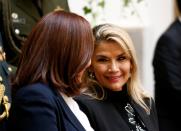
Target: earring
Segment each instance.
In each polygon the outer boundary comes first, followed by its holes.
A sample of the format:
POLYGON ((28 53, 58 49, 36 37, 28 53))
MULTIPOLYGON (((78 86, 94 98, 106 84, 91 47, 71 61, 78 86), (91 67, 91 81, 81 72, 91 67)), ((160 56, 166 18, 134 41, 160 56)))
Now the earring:
POLYGON ((94 72, 90 71, 89 74, 90 79, 95 79, 95 75, 94 72))

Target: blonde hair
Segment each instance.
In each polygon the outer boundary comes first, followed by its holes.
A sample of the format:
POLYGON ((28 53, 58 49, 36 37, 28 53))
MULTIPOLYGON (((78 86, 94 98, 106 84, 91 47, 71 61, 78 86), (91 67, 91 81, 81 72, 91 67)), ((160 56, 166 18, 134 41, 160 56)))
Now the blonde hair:
MULTIPOLYGON (((94 39, 95 47, 101 42, 104 41, 114 41, 119 44, 124 51, 127 57, 130 59, 131 63, 131 76, 128 81, 127 83, 127 87, 128 95, 138 104, 149 114, 150 112, 150 107, 146 104, 144 100, 145 98, 149 98, 150 101, 151 102, 150 96, 144 91, 141 85, 139 76, 138 71, 138 67, 136 53, 133 43, 128 33, 118 26, 110 24, 101 24, 103 25, 99 25, 93 28, 94 39)), ((100 86, 97 81, 93 80, 89 78, 88 81, 89 85, 95 85, 96 83, 100 86)), ((98 95, 96 96, 100 96, 98 91, 98 95)), ((152 103, 148 104, 150 105, 152 103)))

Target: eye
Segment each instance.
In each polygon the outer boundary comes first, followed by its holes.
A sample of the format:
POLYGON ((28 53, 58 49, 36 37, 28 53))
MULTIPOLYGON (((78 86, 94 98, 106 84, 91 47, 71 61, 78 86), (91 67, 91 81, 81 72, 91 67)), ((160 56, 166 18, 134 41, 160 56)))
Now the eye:
POLYGON ((127 57, 125 56, 119 56, 117 60, 120 61, 128 60, 127 59, 127 57))
POLYGON ((105 58, 98 58, 97 61, 100 62, 107 62, 109 60, 105 58))

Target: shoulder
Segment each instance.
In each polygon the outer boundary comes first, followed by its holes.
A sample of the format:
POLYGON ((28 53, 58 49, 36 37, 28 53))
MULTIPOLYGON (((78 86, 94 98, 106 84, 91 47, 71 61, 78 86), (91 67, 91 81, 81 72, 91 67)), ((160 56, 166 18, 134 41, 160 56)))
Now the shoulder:
MULTIPOLYGON (((180 42, 181 37, 180 39, 181 27, 181 23, 177 20, 175 20, 167 29, 160 37, 158 41, 158 42, 162 43, 163 42, 167 43, 171 42, 174 43, 178 43, 179 40, 180 42)), ((165 44, 168 45, 173 45, 171 44, 165 44)))
POLYGON ((74 100, 77 102, 81 109, 83 107, 84 109, 87 105, 88 107, 92 102, 91 103, 92 99, 90 96, 85 95, 82 95, 74 97, 74 100))
POLYGON ((100 130, 100 129, 104 130, 110 127, 106 124, 110 122, 109 120, 113 118, 114 119, 112 116, 117 116, 117 111, 115 114, 115 108, 110 104, 112 103, 105 103, 107 102, 103 100, 99 100, 94 98, 90 96, 84 95, 82 95, 74 98, 78 104, 80 109, 86 114, 89 120, 92 127, 96 130, 100 130))
POLYGON ((10 111, 10 113, 9 122, 11 126, 8 128, 12 128, 15 130, 24 130, 22 131, 28 130, 26 131, 35 130, 40 130, 44 131, 53 130, 57 130, 57 115, 62 118, 62 115, 58 112, 59 110, 58 106, 56 103, 56 98, 51 88, 47 85, 41 83, 38 83, 34 84, 25 86, 18 90, 16 94, 13 98, 12 101, 12 105, 10 111), (16 121, 16 123, 13 122, 16 121))
POLYGON ((47 85, 40 83, 37 83, 29 85, 23 87, 18 90, 14 98, 13 97, 14 101, 19 102, 24 102, 39 101, 45 101, 49 102, 53 100, 55 95, 55 93, 54 93, 52 88, 47 85))
POLYGON ((85 95, 81 95, 79 96, 74 98, 75 100, 78 104, 81 110, 85 112, 87 114, 92 116, 89 117, 96 117, 96 115, 104 115, 111 110, 113 111, 114 109, 114 107, 112 103, 108 101, 102 100, 97 99, 93 97, 85 95))
POLYGON ((75 100, 78 104, 81 110, 85 111, 83 112, 88 112, 92 114, 93 112, 93 114, 97 111, 102 110, 103 104, 104 106, 104 101, 98 100, 90 96, 86 95, 81 95, 73 98, 75 99, 75 100))
POLYGON ((175 27, 172 26, 164 32, 159 38, 157 42, 157 44, 155 50, 155 55, 158 56, 166 57, 170 56, 180 54, 181 46, 180 42, 181 40, 180 33, 181 35, 181 29, 179 29, 175 27), (170 52, 172 52, 171 55, 170 54, 170 52), (174 53, 173 51, 174 49, 174 53))
POLYGON ((33 95, 37 96, 35 95, 40 93, 41 94, 48 94, 46 93, 51 94, 52 91, 50 90, 52 90, 51 87, 48 86, 48 85, 41 83, 34 83, 36 84, 32 84, 21 87, 17 92, 17 94, 25 95, 23 94, 28 93, 36 93, 33 95))
MULTIPOLYGON (((17 115, 20 117, 25 116, 30 114, 28 113, 35 114, 40 116, 43 114, 38 114, 38 112, 51 112, 51 114, 56 110, 57 110, 56 100, 56 96, 54 95, 53 91, 51 91, 50 87, 44 84, 40 83, 35 83, 37 84, 33 84, 25 86, 21 88, 17 91, 15 95, 12 99, 12 102, 11 111, 13 115, 17 115)), ((32 116, 30 117, 34 117, 36 116, 32 116)))
POLYGON ((168 34, 172 35, 179 32, 181 28, 181 24, 179 20, 177 18, 175 21, 174 20, 172 24, 170 24, 170 25, 165 31, 163 34, 168 34))
POLYGON ((76 100, 79 105, 89 106, 98 105, 96 104, 101 102, 101 101, 94 98, 88 95, 83 95, 85 94, 78 96, 74 97, 75 100, 75 102, 76 100))

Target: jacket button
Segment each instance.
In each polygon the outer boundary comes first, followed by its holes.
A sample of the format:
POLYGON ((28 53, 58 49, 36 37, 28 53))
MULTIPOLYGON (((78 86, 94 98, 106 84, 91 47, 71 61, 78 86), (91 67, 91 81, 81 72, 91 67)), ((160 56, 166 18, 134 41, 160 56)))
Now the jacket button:
POLYGON ((17 19, 18 18, 18 14, 13 12, 11 15, 11 16, 13 19, 17 19))
POLYGON ((15 32, 18 36, 20 34, 20 30, 19 29, 15 29, 15 32))

